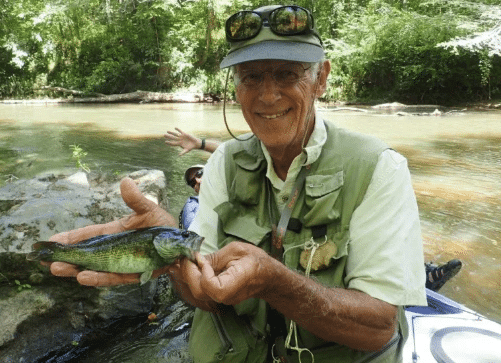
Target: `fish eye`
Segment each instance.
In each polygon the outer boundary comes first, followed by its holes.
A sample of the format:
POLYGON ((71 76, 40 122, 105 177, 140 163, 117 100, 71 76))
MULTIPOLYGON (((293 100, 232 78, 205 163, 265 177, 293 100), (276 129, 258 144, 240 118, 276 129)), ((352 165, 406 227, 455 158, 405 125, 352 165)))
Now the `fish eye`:
POLYGON ((190 236, 190 232, 188 230, 184 230, 181 232, 181 236, 184 238, 188 238, 190 236))

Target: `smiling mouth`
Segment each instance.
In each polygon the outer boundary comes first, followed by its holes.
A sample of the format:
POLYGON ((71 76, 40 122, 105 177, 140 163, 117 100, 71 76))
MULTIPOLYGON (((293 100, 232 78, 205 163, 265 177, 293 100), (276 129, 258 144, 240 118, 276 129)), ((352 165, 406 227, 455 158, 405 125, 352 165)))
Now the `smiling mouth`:
POLYGON ((284 111, 276 114, 271 115, 259 114, 262 117, 269 120, 278 118, 279 117, 283 116, 288 113, 291 109, 288 109, 284 111))

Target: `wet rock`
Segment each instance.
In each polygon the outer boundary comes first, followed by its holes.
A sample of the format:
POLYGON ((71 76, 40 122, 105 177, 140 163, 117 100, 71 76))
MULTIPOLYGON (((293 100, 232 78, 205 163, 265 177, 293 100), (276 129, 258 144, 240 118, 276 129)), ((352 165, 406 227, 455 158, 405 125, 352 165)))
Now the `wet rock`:
MULTIPOLYGON (((108 179, 95 175, 89 178, 82 171, 66 177, 56 177, 49 175, 45 175, 29 180, 16 180, 0 189, 0 252, 10 252, 25 253, 30 251, 33 243, 39 240, 46 240, 51 236, 57 233, 97 223, 105 223, 131 213, 131 211, 122 200, 119 186, 121 180, 117 177, 108 179)), ((137 182, 140 189, 150 199, 160 204, 164 202, 165 177, 161 171, 153 170, 141 170, 128 175, 137 182)))
MULTIPOLYGON (((159 318, 159 323, 170 317, 168 307, 179 303, 184 306, 172 292, 168 278, 157 279, 140 286, 132 285, 109 288, 90 288, 80 285, 73 279, 58 278, 50 274, 47 268, 36 262, 27 261, 25 255, 36 241, 46 240, 53 234, 97 223, 105 223, 132 213, 121 198, 119 185, 121 178, 126 175, 115 176, 100 174, 86 174, 81 172, 67 176, 58 176, 46 174, 30 180, 15 180, 0 189, 0 322, 0 362, 23 362, 72 361, 83 352, 88 352, 91 346, 102 344, 103 340, 119 336, 127 341, 136 339, 138 324, 142 327, 146 346, 155 326, 149 328, 148 315, 155 310, 159 318)), ((135 180, 142 192, 157 203, 165 205, 164 192, 166 185, 163 171, 144 170, 127 175, 135 180)), ((190 318, 190 309, 183 308, 184 315, 175 323, 185 326, 190 318)), ((164 328, 158 335, 166 333, 164 328)))
POLYGON ((385 103, 372 106, 372 108, 377 109, 390 109, 403 108, 407 107, 407 105, 397 102, 394 102, 390 103, 385 103))

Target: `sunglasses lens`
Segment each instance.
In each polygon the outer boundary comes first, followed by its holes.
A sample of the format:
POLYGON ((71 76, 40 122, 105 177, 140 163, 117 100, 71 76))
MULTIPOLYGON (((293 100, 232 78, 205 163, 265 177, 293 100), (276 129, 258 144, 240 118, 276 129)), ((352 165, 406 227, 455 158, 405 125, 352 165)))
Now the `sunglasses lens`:
POLYGON ((290 6, 286 6, 273 11, 270 15, 270 25, 273 30, 277 33, 283 35, 292 35, 301 33, 309 29, 308 22, 308 14, 306 10, 298 7, 290 6))
POLYGON ((226 24, 226 32, 229 39, 238 41, 248 39, 253 37, 258 34, 260 30, 262 25, 262 21, 261 17, 257 14, 249 11, 242 11, 231 16, 228 20, 226 24))

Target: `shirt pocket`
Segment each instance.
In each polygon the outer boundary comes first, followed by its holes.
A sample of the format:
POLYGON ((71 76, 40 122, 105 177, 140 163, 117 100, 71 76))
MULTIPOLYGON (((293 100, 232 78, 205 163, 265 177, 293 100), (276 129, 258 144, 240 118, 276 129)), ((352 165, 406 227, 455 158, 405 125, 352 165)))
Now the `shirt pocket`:
POLYGON ((238 153, 235 158, 236 168, 234 178, 230 187, 230 194, 234 200, 246 205, 256 205, 259 201, 260 192, 262 191, 265 181, 264 177, 265 173, 265 164, 263 159, 257 159, 242 153, 238 153))
POLYGON ((306 177, 305 188, 305 203, 308 210, 304 216, 305 227, 326 224, 330 224, 339 219, 341 212, 340 203, 336 203, 344 184, 344 173, 342 170, 330 175, 312 175, 306 177))
POLYGON ((257 206, 247 206, 237 203, 225 202, 213 209, 219 215, 219 227, 231 240, 223 240, 218 243, 220 248, 230 241, 239 239, 253 244, 260 247, 264 241, 270 238, 272 228, 268 220, 265 216, 263 211, 257 206))

